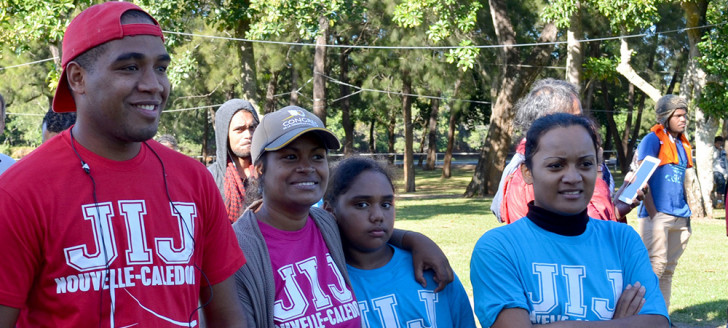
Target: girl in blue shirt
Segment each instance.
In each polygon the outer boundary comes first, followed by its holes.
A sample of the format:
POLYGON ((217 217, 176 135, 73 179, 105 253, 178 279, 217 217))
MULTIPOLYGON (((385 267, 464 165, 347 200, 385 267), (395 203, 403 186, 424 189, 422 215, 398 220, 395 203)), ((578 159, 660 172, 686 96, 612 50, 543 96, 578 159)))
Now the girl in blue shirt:
POLYGON ((436 290, 432 272, 425 272, 426 288, 417 283, 411 263, 412 256, 410 252, 388 244, 394 227, 395 211, 394 187, 389 173, 385 168, 372 159, 360 157, 351 157, 340 162, 332 173, 326 195, 325 208, 335 215, 342 237, 348 272, 359 306, 364 327, 461 327, 474 328, 475 324, 472 310, 465 290, 457 278, 440 291, 436 290))

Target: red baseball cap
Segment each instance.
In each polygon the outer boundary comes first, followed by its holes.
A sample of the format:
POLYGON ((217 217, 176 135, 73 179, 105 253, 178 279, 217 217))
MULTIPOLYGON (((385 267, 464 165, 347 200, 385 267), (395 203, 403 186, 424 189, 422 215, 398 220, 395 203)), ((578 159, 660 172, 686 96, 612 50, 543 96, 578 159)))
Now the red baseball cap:
POLYGON ((121 39, 127 36, 144 35, 158 36, 164 40, 161 28, 156 20, 149 15, 155 24, 121 24, 121 15, 130 10, 145 11, 135 4, 127 2, 107 2, 89 7, 74 18, 66 29, 64 35, 62 47, 62 73, 53 101, 52 107, 55 112, 76 112, 76 105, 69 89, 66 73, 67 64, 74 59, 85 52, 97 46, 113 40, 121 39))

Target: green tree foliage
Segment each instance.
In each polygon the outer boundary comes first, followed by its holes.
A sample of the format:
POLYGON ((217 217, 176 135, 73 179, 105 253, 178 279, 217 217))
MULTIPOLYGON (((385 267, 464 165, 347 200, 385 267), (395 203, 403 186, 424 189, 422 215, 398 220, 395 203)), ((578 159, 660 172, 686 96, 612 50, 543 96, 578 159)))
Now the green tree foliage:
POLYGON ((63 36, 64 31, 73 13, 78 11, 79 7, 87 7, 95 2, 87 0, 63 0, 53 1, 31 0, 0 0, 0 43, 9 45, 11 50, 29 50, 30 41, 43 41, 51 43, 59 43, 63 36))
POLYGON ((699 106, 706 114, 720 118, 728 118, 728 86, 726 82, 728 79, 728 26, 725 22, 725 18, 728 14, 728 1, 722 0, 711 2, 707 14, 708 24, 718 24, 709 30, 703 38, 703 40, 698 46, 702 55, 699 61, 705 72, 711 76, 708 81, 699 100, 699 106))
POLYGON ((397 5, 393 14, 393 21, 401 27, 413 28, 424 24, 428 26, 426 33, 429 40, 436 44, 440 44, 453 36, 457 36, 461 41, 454 41, 459 47, 455 49, 450 49, 446 56, 448 63, 456 63, 458 68, 463 70, 472 69, 479 54, 479 49, 474 47, 472 40, 463 37, 476 29, 478 12, 482 9, 482 5, 479 1, 433 0, 407 0, 397 5))
POLYGON ((9 51, 17 55, 33 50, 39 50, 31 46, 50 48, 50 57, 56 57, 55 61, 56 65, 55 69, 47 71, 46 78, 48 86, 52 91, 56 87, 60 72, 60 54, 61 42, 65 28, 73 16, 85 8, 95 3, 95 1, 87 0, 66 0, 54 1, 32 0, 0 0, 0 43, 8 46, 1 51, 9 51))
MULTIPOLYGON (((211 40, 200 37, 194 37, 187 40, 177 48, 173 49, 172 55, 174 63, 168 72, 173 87, 167 107, 168 112, 163 113, 160 125, 160 133, 167 133, 175 135, 180 143, 199 145, 207 141, 208 145, 214 144, 214 133, 208 125, 207 139, 205 139, 206 124, 210 124, 209 114, 207 106, 219 105, 236 95, 240 84, 240 67, 234 59, 238 56, 234 48, 229 43, 222 40, 211 40), (194 108, 190 110, 176 111, 175 110, 194 108)), ((197 24, 202 28, 201 33, 211 34, 215 30, 209 26, 203 28, 201 20, 197 20, 197 24)), ((200 148, 184 150, 191 154, 199 154, 200 148)))
POLYGON ((589 57, 584 64, 585 72, 585 78, 589 79, 606 80, 610 83, 619 83, 619 77, 615 67, 618 65, 619 59, 614 57, 610 58, 604 57, 589 57))
POLYGON ((274 36, 284 36, 293 34, 299 36, 293 39, 311 40, 319 33, 318 18, 322 15, 328 18, 331 26, 343 20, 350 19, 355 19, 365 12, 364 6, 360 1, 352 0, 335 0, 331 1, 323 0, 302 1, 292 0, 273 1, 263 0, 251 0, 249 11, 257 14, 255 20, 251 25, 247 36, 251 38, 266 38, 274 36))
MULTIPOLYGON (((342 112, 346 101, 354 124, 353 149, 367 152, 372 138, 375 151, 388 152, 390 127, 394 152, 404 150, 402 115, 402 71, 407 68, 412 80, 412 93, 491 102, 501 87, 502 68, 534 63, 499 62, 499 48, 471 48, 470 45, 498 45, 488 2, 471 0, 333 0, 276 0, 135 0, 158 19, 164 30, 225 37, 311 43, 319 32, 318 17, 325 16, 329 22, 328 45, 417 46, 461 46, 455 49, 384 49, 328 48, 325 73, 329 124, 343 140, 344 134, 342 112), (348 91, 334 80, 346 81, 352 85, 348 91), (358 90, 357 87, 386 91, 391 93, 358 90), (459 78, 462 83, 456 95, 454 87, 459 78)), ((271 107, 277 109, 294 102, 311 109, 314 47, 255 43, 167 33, 165 39, 173 61, 168 74, 174 86, 167 110, 162 116, 160 133, 174 133, 189 154, 199 155, 203 144, 211 145, 214 135, 209 126, 217 105, 232 97, 247 97, 250 90, 260 99, 265 99, 267 89, 273 90, 271 107), (247 78, 253 78, 255 87, 250 89, 247 78)), ((630 46, 635 52, 631 62, 642 76, 664 91, 673 79, 673 73, 685 68, 687 40, 683 32, 655 38, 653 32, 682 28, 685 24, 679 4, 650 1, 612 2, 592 0, 584 2, 584 38, 592 38, 622 34, 617 27, 649 21, 652 27, 631 29, 649 33, 647 37, 630 39, 630 46), (624 20, 627 14, 644 16, 646 20, 624 20), (656 19, 650 4, 657 8, 660 20, 656 19), (612 8, 604 13, 596 9, 601 6, 612 8)), ((56 57, 53 47, 60 48, 62 33, 70 18, 85 8, 102 0, 0 0, 0 68, 56 57)), ((8 128, 2 140, 10 147, 38 145, 41 114, 48 108, 59 69, 54 60, 16 68, 0 69, 0 91, 9 102, 8 128)), ((585 83, 584 99, 588 99, 596 117, 601 120, 605 109, 603 91, 609 97, 617 116, 631 113, 628 82, 614 73, 614 62, 619 53, 618 41, 589 42, 584 49, 589 80, 608 79, 608 89, 598 88, 590 95, 585 83)), ((491 114, 491 104, 441 100, 438 126, 438 150, 443 151, 450 111, 457 111, 455 152, 477 150, 483 141, 491 114)), ((571 2, 565 1, 520 0, 504 2, 506 12, 511 16, 516 43, 531 43, 536 41, 543 28, 542 14, 571 2)), ((415 150, 419 148, 432 100, 416 96, 412 108, 415 150)), ((556 46, 545 65, 563 67, 566 47, 556 46)), ((544 68, 539 77, 562 77, 563 70, 544 68)), ((712 38, 715 56, 724 53, 718 42, 726 37, 720 34, 712 38)), ((721 16, 717 11, 711 21, 719 22, 721 16)), ((717 56, 713 67, 726 61, 717 56)), ((266 104, 261 101, 257 106, 262 111, 266 104)), ((519 47, 525 55, 531 48, 519 47)), ((618 127, 624 120, 616 117, 618 127)))
MULTIPOLYGON (((630 31, 634 29, 649 26, 653 24, 657 17, 657 5, 660 0, 581 0, 582 8, 595 13, 599 13, 608 19, 612 28, 618 31, 630 31)), ((546 21, 553 22, 560 28, 565 28, 569 27, 571 17, 574 13, 576 9, 574 0, 556 0, 549 2, 549 5, 544 7, 542 16, 546 21)))
MULTIPOLYGON (((11 45, 0 46, 0 93, 5 99, 7 107, 6 127, 3 135, 0 135, 0 140, 6 147, 27 146, 36 146, 40 144, 40 125, 44 114, 50 106, 53 93, 50 87, 49 72, 56 72, 56 67, 53 61, 46 61, 35 64, 27 65, 27 63, 46 59, 52 57, 45 42, 27 42, 27 51, 19 53, 10 49, 11 45)), ((7 151, 2 152, 6 154, 11 154, 7 151)))

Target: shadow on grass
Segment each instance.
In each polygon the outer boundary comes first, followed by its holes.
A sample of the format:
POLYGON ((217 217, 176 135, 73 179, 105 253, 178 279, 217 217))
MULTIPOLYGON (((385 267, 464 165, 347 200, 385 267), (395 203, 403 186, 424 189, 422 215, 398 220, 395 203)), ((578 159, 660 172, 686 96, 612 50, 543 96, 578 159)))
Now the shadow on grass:
POLYGON ((415 199, 398 199, 397 204, 398 220, 423 220, 439 215, 467 215, 484 216, 492 213, 490 211, 491 198, 471 199, 451 196, 449 197, 426 197, 415 199))
POLYGON ((713 209, 712 215, 712 219, 714 220, 721 221, 725 221, 726 217, 726 213, 724 209, 713 209))
POLYGON ((679 327, 725 327, 727 318, 728 299, 722 299, 693 305, 677 310, 672 311, 670 315, 673 322, 679 327))

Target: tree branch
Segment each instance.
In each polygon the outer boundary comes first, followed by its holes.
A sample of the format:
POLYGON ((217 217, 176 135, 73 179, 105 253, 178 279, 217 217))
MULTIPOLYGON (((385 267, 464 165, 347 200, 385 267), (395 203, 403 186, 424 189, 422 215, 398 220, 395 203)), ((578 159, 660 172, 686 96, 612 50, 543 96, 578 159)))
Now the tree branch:
POLYGON ((630 63, 632 52, 633 52, 629 47, 625 39, 620 39, 621 46, 620 47, 620 56, 621 54, 620 62, 616 69, 623 76, 634 85, 641 90, 655 102, 662 96, 659 90, 654 87, 648 82, 640 76, 637 73, 632 67, 630 63))

